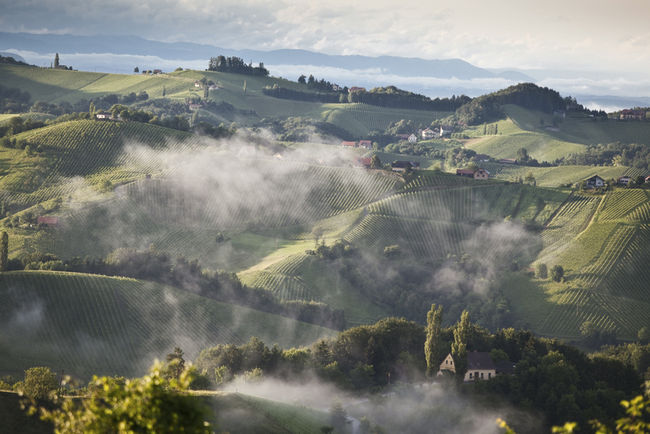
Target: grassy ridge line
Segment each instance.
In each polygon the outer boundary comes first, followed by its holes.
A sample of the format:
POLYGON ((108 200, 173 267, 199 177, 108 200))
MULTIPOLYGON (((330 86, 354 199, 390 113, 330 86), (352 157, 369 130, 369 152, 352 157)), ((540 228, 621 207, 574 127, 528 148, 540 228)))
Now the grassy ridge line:
POLYGON ((239 306, 222 303, 171 287, 130 279, 58 272, 31 271, 27 272, 11 272, 0 275, 0 294, 3 300, 0 310, 0 319, 4 332, 0 346, 0 372, 15 373, 34 365, 46 365, 80 376, 87 376, 91 374, 128 375, 141 374, 155 358, 161 358, 175 346, 183 348, 191 359, 202 349, 220 343, 244 343, 252 336, 258 336, 268 344, 277 343, 284 347, 309 344, 320 337, 335 334, 332 330, 239 306))

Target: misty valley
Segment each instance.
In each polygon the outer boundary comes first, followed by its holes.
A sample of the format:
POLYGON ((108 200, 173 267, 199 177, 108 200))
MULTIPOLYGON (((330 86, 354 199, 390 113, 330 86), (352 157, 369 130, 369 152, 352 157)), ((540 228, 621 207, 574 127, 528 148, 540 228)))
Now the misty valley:
POLYGON ((650 108, 591 110, 574 97, 531 83, 521 83, 481 96, 429 97, 390 86, 368 89, 301 75, 296 81, 273 76, 264 65, 222 55, 210 58, 206 70, 139 68, 132 75, 74 71, 57 52, 51 67, 40 67, 0 54, 0 386, 0 432, 49 432, 412 433, 647 432, 650 428, 650 249, 650 108))

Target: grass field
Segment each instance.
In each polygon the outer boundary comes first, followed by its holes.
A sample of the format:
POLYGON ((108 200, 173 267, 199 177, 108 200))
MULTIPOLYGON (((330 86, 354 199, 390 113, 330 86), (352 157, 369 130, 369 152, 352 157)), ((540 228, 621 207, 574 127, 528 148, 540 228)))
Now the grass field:
POLYGON ((91 374, 128 375, 143 374, 155 358, 161 359, 176 346, 181 347, 192 360, 201 349, 221 343, 243 344, 252 336, 257 336, 270 345, 277 343, 284 347, 309 344, 320 337, 332 335, 332 330, 239 306, 221 303, 174 288, 136 280, 69 273, 32 271, 4 273, 0 278, 0 291, 3 301, 0 311, 0 323, 3 329, 0 356, 0 373, 17 374, 28 367, 44 365, 56 370, 87 378, 91 374))

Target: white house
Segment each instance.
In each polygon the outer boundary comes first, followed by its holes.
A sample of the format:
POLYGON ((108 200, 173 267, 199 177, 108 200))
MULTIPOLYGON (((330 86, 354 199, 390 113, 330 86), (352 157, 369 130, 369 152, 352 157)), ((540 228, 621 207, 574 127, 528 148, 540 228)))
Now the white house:
POLYGON ((598 175, 594 175, 586 180, 586 187, 589 188, 599 188, 604 186, 605 184, 605 180, 599 176, 598 175))
MULTIPOLYGON (((496 363, 492 360, 490 353, 486 352, 478 352, 474 351, 467 354, 467 370, 464 377, 464 382, 487 380, 494 378, 498 374, 512 374, 514 366, 509 360, 503 360, 496 363)), ((440 376, 444 375, 444 370, 455 374, 456 370, 452 355, 448 354, 440 365, 437 375, 440 376)))
POLYGON ((418 140, 416 135, 414 134, 410 134, 407 139, 409 143, 416 143, 418 140))
POLYGON ((448 371, 452 373, 456 372, 453 358, 451 354, 452 353, 449 353, 442 362, 440 366, 439 370, 437 374, 439 376, 443 375, 443 371, 448 371))
POLYGON ((427 128, 421 132, 421 136, 423 140, 427 140, 432 139, 435 137, 435 132, 429 128, 427 128))

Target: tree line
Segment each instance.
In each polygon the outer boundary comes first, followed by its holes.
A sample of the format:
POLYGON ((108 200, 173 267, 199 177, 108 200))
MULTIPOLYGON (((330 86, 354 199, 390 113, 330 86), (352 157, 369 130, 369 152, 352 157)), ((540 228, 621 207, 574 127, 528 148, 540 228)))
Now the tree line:
POLYGON ((210 58, 207 71, 215 71, 220 72, 244 74, 260 76, 269 76, 269 71, 264 66, 264 65, 261 61, 255 68, 252 63, 246 64, 243 59, 234 56, 230 57, 226 57, 220 54, 219 56, 210 58))

